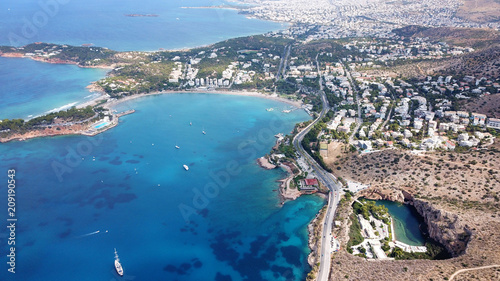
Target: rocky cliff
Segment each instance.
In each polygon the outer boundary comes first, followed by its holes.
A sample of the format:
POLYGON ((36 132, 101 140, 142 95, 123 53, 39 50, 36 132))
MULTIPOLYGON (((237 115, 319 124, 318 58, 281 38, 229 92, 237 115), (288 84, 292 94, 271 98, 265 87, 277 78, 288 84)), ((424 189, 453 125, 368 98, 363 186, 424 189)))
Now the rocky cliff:
POLYGON ((386 200, 410 204, 414 206, 419 214, 423 217, 427 227, 428 233, 430 237, 444 246, 450 254, 454 257, 464 254, 472 235, 472 231, 461 221, 457 215, 437 208, 430 203, 413 197, 408 191, 398 189, 371 188, 360 192, 359 196, 369 199, 376 200, 386 200))
POLYGON ((362 197, 373 200, 386 200, 390 201, 403 203, 407 201, 411 201, 413 198, 410 193, 403 190, 397 189, 370 188, 362 191, 359 193, 359 197, 362 197))
POLYGON ((414 199, 409 203, 414 206, 419 214, 423 217, 428 229, 429 236, 443 245, 452 256, 455 257, 466 253, 467 247, 472 235, 472 232, 467 225, 462 222, 456 214, 453 214, 443 210, 438 209, 428 202, 418 199, 414 199))

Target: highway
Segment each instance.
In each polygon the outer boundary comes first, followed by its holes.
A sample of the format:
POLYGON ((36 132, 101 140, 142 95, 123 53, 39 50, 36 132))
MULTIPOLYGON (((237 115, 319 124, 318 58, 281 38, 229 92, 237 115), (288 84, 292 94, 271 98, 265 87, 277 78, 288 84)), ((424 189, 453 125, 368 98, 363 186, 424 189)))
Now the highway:
MULTIPOLYGON (((331 252, 337 248, 338 243, 333 238, 331 232, 334 215, 340 199, 340 192, 341 186, 332 174, 326 171, 306 152, 302 146, 302 141, 304 137, 314 125, 318 123, 326 114, 329 108, 328 102, 325 94, 322 89, 322 79, 320 73, 320 91, 317 93, 321 96, 323 107, 321 113, 316 119, 303 130, 296 135, 293 140, 293 144, 300 158, 303 158, 307 162, 314 172, 313 172, 316 176, 329 190, 327 208, 321 241, 321 251, 320 264, 317 279, 319 281, 324 281, 328 280, 329 273, 331 265, 331 252), (331 247, 333 243, 335 243, 335 247, 331 247)), ((319 71, 319 64, 316 56, 316 63, 319 71)))
POLYGON ((284 79, 285 74, 287 65, 287 61, 290 54, 291 48, 291 44, 285 46, 284 50, 280 63, 278 71, 276 77, 276 81, 280 80, 282 78, 284 79))

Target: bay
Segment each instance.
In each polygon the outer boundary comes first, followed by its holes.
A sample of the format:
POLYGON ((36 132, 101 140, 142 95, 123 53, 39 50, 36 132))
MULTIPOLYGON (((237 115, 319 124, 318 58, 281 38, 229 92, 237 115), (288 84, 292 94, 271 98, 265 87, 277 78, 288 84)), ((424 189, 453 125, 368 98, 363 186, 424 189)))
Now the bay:
POLYGON ((36 116, 45 114, 52 110, 62 110, 89 100, 99 95, 93 94, 86 89, 89 84, 104 77, 107 70, 82 68, 74 65, 52 64, 34 61, 30 59, 10 58, 4 58, 0 57, 0 82, 1 86, 0 97, 2 101, 0 104, 0 119, 11 119, 16 118, 29 119, 36 116))
MULTIPOLYGON (((284 103, 259 98, 208 94, 170 94, 149 97, 124 103, 117 110, 135 108, 136 113, 124 117, 118 126, 95 137, 67 136, 7 143, 0 146, 0 170, 16 169, 16 203, 18 220, 16 231, 17 274, 8 276, 6 271, 0 272, 0 280, 119 280, 113 268, 114 248, 118 251, 125 273, 124 280, 303 280, 309 269, 307 262, 307 225, 325 202, 317 196, 307 196, 281 206, 276 192, 278 179, 286 175, 282 170, 264 170, 255 163, 255 159, 267 153, 275 141, 274 134, 290 132, 296 122, 310 119, 302 110, 286 114, 278 110, 267 112, 266 108, 288 108, 284 103), (182 164, 189 165, 189 172, 183 169, 182 164)), ((7 202, 7 185, 0 185, 0 201, 7 202)), ((0 230, 0 244, 6 245, 7 229, 0 230)), ((5 265, 8 257, 3 256, 0 260, 5 265)))

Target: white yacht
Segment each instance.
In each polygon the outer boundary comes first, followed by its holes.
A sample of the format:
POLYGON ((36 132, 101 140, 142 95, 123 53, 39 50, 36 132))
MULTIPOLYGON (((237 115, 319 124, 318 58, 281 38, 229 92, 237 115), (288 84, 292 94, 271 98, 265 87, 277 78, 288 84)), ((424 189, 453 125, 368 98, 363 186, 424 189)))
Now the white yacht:
POLYGON ((120 276, 123 276, 124 272, 120 262, 119 259, 118 255, 117 254, 116 247, 115 249, 115 260, 114 265, 115 263, 115 268, 117 272, 120 276))
POLYGON ((186 165, 183 165, 184 168, 187 172, 189 169, 190 168, 186 165))

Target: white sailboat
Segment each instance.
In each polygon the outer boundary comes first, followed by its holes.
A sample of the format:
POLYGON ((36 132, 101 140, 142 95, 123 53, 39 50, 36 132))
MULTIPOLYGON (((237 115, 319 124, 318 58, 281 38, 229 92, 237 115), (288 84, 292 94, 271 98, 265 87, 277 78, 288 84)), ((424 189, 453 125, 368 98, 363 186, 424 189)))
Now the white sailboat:
POLYGON ((116 248, 114 249, 115 251, 115 260, 114 265, 115 263, 115 268, 117 272, 120 276, 123 276, 124 272, 120 262, 119 259, 119 258, 117 254, 116 248))
POLYGON ((190 168, 186 165, 183 165, 184 168, 187 172, 189 169, 190 168))

